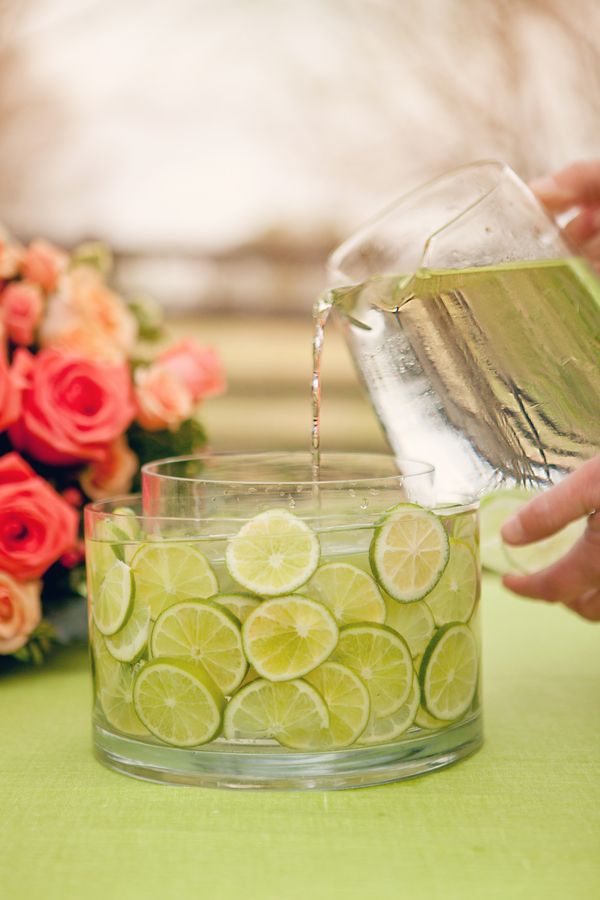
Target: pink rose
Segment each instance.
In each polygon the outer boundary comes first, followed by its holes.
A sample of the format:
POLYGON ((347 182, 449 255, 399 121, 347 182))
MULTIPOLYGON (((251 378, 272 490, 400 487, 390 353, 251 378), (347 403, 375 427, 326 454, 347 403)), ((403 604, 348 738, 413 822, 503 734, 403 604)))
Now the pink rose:
POLYGON ((137 403, 137 420, 141 426, 149 431, 155 431, 167 428, 175 431, 180 424, 191 416, 194 406, 192 393, 178 375, 158 362, 146 368, 139 368, 135 374, 135 395, 137 403))
POLYGON ((24 581, 41 577, 46 570, 64 553, 74 545, 77 537, 79 515, 42 477, 37 475, 17 453, 11 452, 0 458, 0 570, 24 581))
POLYGON ((41 291, 37 285, 23 281, 17 281, 7 285, 0 295, 0 313, 8 336, 15 344, 29 345, 33 342, 36 329, 41 319, 43 308, 43 299, 41 291))
POLYGON ((12 654, 26 644, 29 637, 41 620, 40 583, 36 581, 21 583, 17 582, 7 573, 0 571, 0 655, 12 654))
POLYGON ((130 489, 139 464, 138 456, 129 448, 124 435, 112 443, 107 449, 107 454, 104 460, 92 463, 80 474, 80 483, 87 496, 94 500, 100 500, 112 496, 128 493, 130 489))
POLYGON ((190 391, 195 403, 204 397, 212 396, 222 393, 225 389, 225 378, 220 357, 214 348, 201 346, 191 339, 185 339, 168 349, 159 356, 157 361, 165 368, 177 375, 190 391))
POLYGON ((122 362, 130 355, 137 338, 137 322, 120 296, 108 288, 98 270, 89 266, 81 265, 62 276, 58 292, 49 298, 46 313, 40 329, 40 342, 43 347, 58 349, 91 359, 108 362, 122 362))
POLYGON ((63 251, 45 240, 38 239, 33 241, 24 252, 21 264, 21 272, 26 279, 38 285, 47 293, 51 293, 56 289, 60 274, 67 269, 68 255, 63 251))
POLYGON ((14 422, 18 419, 21 409, 21 389, 23 386, 23 382, 16 373, 14 369, 9 367, 4 348, 0 342, 0 433, 5 430, 14 422))
POLYGON ((107 447, 127 429, 135 413, 131 392, 131 382, 128 367, 124 364, 115 365, 83 359, 54 350, 43 350, 34 357, 26 350, 20 349, 15 354, 14 367, 26 378, 20 419, 10 428, 9 435, 14 447, 26 452, 36 459, 51 465, 68 465, 88 460, 102 460, 107 452, 107 447))
POLYGON ((22 248, 17 244, 0 240, 0 280, 7 280, 13 278, 18 275, 23 253, 22 248))

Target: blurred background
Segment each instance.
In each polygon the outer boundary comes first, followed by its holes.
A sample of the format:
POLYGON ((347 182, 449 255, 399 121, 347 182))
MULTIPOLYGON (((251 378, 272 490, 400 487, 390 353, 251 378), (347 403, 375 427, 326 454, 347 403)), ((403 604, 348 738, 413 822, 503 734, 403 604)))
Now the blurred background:
MULTIPOLYGON (((0 0, 0 221, 22 241, 40 235, 68 246, 93 237, 107 241, 116 252, 118 285, 127 293, 151 293, 167 306, 174 332, 189 333, 220 348, 229 374, 229 394, 207 403, 204 418, 216 448, 308 447, 311 303, 325 283, 324 261, 332 248, 377 209, 421 180, 451 166, 482 157, 506 159, 526 180, 576 159, 600 155, 600 3, 591 0, 263 0, 0 0)), ((323 447, 364 449, 385 447, 376 422, 362 396, 340 336, 332 332, 325 342, 323 447)))

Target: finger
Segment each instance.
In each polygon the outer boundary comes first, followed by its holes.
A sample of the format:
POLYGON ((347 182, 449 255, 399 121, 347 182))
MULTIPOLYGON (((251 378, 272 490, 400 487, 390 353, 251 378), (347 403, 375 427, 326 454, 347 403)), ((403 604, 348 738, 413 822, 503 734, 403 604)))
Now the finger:
POLYGON ((569 608, 583 617, 592 621, 600 621, 600 590, 592 590, 576 600, 568 604, 569 608))
POLYGON ((550 210, 554 212, 564 211, 574 206, 600 203, 600 160, 588 160, 574 163, 554 174, 536 179, 530 183, 530 187, 543 204, 550 210))
POLYGON ((590 514, 600 507, 600 455, 588 461, 558 484, 534 498, 518 510, 501 528, 502 537, 507 543, 519 545, 536 541, 555 533, 571 522, 590 514))
POLYGON ((580 249, 583 253, 592 263, 596 268, 600 263, 600 233, 598 233, 581 244, 580 249))
POLYGON ((564 226, 563 230, 569 240, 577 245, 582 245, 600 232, 600 207, 587 207, 572 219, 564 226))

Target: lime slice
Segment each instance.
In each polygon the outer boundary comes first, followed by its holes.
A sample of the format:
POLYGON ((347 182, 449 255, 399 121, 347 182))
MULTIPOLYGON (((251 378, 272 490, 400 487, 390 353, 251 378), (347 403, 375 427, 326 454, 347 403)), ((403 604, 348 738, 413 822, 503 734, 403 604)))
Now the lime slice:
POLYGON ((231 576, 246 589, 261 596, 277 596, 287 594, 297 589, 311 577, 318 564, 320 551, 318 538, 303 521, 284 509, 272 509, 261 513, 246 523, 235 536, 229 540, 226 551, 226 561, 231 576))
POLYGON ((232 699, 226 709, 224 721, 224 736, 230 740, 262 741, 272 739, 291 749, 313 749, 317 739, 329 725, 329 714, 324 701, 320 695, 310 684, 301 679, 275 683, 260 678, 243 687, 232 699))
POLYGON ((133 691, 134 669, 130 666, 117 663, 118 669, 115 677, 110 680, 99 692, 100 705, 108 722, 116 729, 126 734, 134 736, 147 735, 148 731, 138 717, 133 702, 133 691))
POLYGON ((413 723, 419 706, 420 698, 420 690, 417 676, 414 674, 409 695, 406 701, 396 712, 382 718, 371 717, 366 729, 360 738, 359 744, 370 745, 384 743, 394 740, 407 731, 413 723))
POLYGON ((505 521, 536 494, 523 488, 513 489, 499 490, 485 496, 482 500, 480 506, 480 541, 481 563, 487 569, 501 575, 506 574, 510 567, 505 552, 505 546, 502 540, 500 530, 505 521))
POLYGON ((230 694, 237 689, 243 680, 247 669, 247 664, 243 649, 239 622, 228 610, 210 600, 200 601, 187 600, 170 606, 160 614, 153 628, 151 638, 151 652, 153 657, 185 657, 200 661, 223 694, 230 694))
POLYGON ((132 612, 135 592, 135 584, 132 571, 128 565, 118 559, 108 571, 104 577, 97 592, 93 598, 92 607, 94 620, 99 631, 106 636, 114 634, 122 628, 132 612))
POLYGON ((431 716, 423 706, 419 706, 415 718, 414 724, 423 729, 428 730, 434 730, 447 727, 449 723, 431 716))
POLYGON ((439 581, 425 599, 433 615, 436 625, 440 626, 452 622, 468 622, 477 601, 479 586, 479 573, 477 561, 473 552, 466 543, 451 539, 449 561, 439 581))
POLYGON ((124 561, 123 545, 119 543, 111 543, 103 541, 92 540, 86 539, 85 552, 86 565, 89 581, 90 592, 93 598, 98 594, 102 581, 109 570, 114 565, 117 560, 124 561))
POLYGON ((219 591, 216 577, 204 555, 194 546, 187 542, 162 542, 143 544, 132 559, 132 566, 135 576, 137 593, 140 600, 150 607, 152 619, 156 619, 162 610, 179 601, 195 598, 206 599, 219 591))
POLYGON ((215 602, 223 606, 227 609, 242 623, 246 620, 250 613, 260 605, 260 599, 244 594, 220 594, 210 598, 215 602))
POLYGON ((532 544, 525 546, 511 546, 503 544, 505 556, 510 567, 515 568, 524 573, 529 574, 552 565, 569 551, 584 533, 586 526, 586 520, 582 519, 571 523, 556 534, 532 544))
POLYGON ((476 641, 469 628, 462 624, 447 624, 437 631, 425 652, 419 674, 423 703, 427 711, 436 718, 446 722, 455 720, 464 714, 472 702, 477 687, 478 669, 478 658, 476 641))
POLYGON ((376 582, 368 573, 354 565, 345 562, 324 564, 318 568, 303 592, 327 606, 333 614, 338 624, 343 625, 359 622, 371 622, 382 624, 385 619, 385 603, 376 582))
POLYGON ((99 694, 100 690, 113 682, 118 676, 120 672, 120 664, 109 652, 106 646, 105 638, 99 631, 92 620, 90 624, 90 645, 93 670, 93 675, 95 691, 99 694))
POLYGON ((305 676, 305 680, 315 688, 324 700, 329 712, 329 728, 318 740, 318 748, 327 749, 340 748, 352 744, 363 732, 369 719, 370 709, 370 700, 368 690, 360 678, 347 667, 337 662, 325 662, 305 676))
POLYGON ((418 601, 411 603, 401 603, 386 596, 386 624, 403 637, 408 645, 413 658, 424 652, 435 630, 434 620, 430 610, 425 601, 418 601))
POLYGON ((146 663, 140 669, 133 684, 133 700, 138 717, 151 733, 163 742, 179 747, 191 747, 206 743, 215 737, 220 728, 224 704, 224 697, 201 664, 187 659, 173 658, 159 658, 146 663))
POLYGON ((413 504, 400 504, 388 513, 380 526, 376 529, 370 550, 371 566, 379 583, 390 596, 399 601, 413 601, 421 599, 430 591, 439 579, 447 563, 449 551, 447 534, 439 518, 432 512, 413 504))
POLYGON ((407 644, 397 633, 387 626, 365 624, 345 626, 340 632, 339 640, 333 659, 349 668, 360 677, 367 687, 371 701, 371 711, 374 716, 379 717, 393 713, 407 700, 411 686, 413 674, 412 658, 407 644))
POLYGON ((325 606, 304 596, 297 594, 266 600, 250 614, 242 628, 243 642, 247 659, 261 676, 272 681, 282 681, 300 677, 318 666, 334 651, 338 638, 338 630, 333 616, 325 606))
POLYGON ((105 638, 106 647, 112 656, 116 659, 123 662, 133 662, 140 658, 147 644, 150 630, 150 611, 149 607, 134 601, 133 610, 124 627, 114 634, 105 638))

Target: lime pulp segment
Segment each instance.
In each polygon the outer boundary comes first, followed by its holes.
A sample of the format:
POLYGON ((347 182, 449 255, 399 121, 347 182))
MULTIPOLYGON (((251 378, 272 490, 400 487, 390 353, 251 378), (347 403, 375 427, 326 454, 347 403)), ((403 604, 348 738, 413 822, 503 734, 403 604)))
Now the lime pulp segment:
POLYGON ((106 636, 115 634, 124 626, 132 611, 135 592, 135 583, 131 569, 126 563, 116 560, 102 580, 93 604, 93 617, 99 631, 106 636))
POLYGON ((305 680, 315 688, 324 700, 329 712, 329 728, 319 739, 318 746, 323 749, 341 748, 353 744, 366 728, 370 712, 370 700, 368 690, 360 678, 347 667, 339 663, 327 661, 305 676, 305 680))
POLYGON ((185 542, 166 542, 155 542, 142 545, 133 557, 132 563, 138 596, 141 601, 150 607, 152 620, 156 619, 162 610, 179 601, 198 598, 205 599, 217 593, 218 589, 217 579, 206 557, 192 544, 185 542))
POLYGON ((476 558, 470 547, 464 542, 451 539, 449 561, 441 577, 430 593, 424 598, 433 615, 436 625, 440 626, 452 622, 467 622, 472 614, 477 598, 479 586, 479 572, 476 558))
POLYGON ((436 632, 424 654, 419 673, 423 702, 426 709, 432 716, 446 722, 455 720, 464 714, 472 702, 476 691, 478 675, 478 662, 476 641, 469 627, 463 624, 452 623, 444 626, 436 632))
POLYGON ((424 600, 410 603, 401 603, 386 596, 386 617, 385 624, 402 636, 408 645, 413 658, 423 653, 434 633, 435 625, 433 617, 428 605, 424 600))
POLYGON ((414 674, 409 695, 404 704, 392 714, 381 718, 371 717, 366 729, 360 737, 360 744, 369 745, 385 743, 396 739, 406 732, 413 724, 419 707, 420 697, 420 691, 418 677, 414 674))
POLYGON ((134 600, 133 609, 125 624, 118 632, 105 638, 105 643, 108 650, 113 657, 122 662, 134 662, 141 656, 147 644, 150 631, 150 608, 134 600))
POLYGON ((385 603, 376 582, 368 573, 354 565, 346 562, 331 562, 318 567, 310 581, 306 586, 304 592, 327 606, 333 614, 338 624, 343 625, 359 622, 373 622, 381 624, 385 621, 385 603))
POLYGON ((215 602, 223 606, 238 619, 240 623, 244 622, 252 611, 260 605, 260 599, 244 594, 218 594, 211 598, 215 602))
POLYGON ((509 571, 510 565, 505 552, 505 546, 501 537, 501 527, 516 511, 536 494, 521 487, 496 491, 485 496, 480 502, 480 540, 481 562, 483 567, 498 574, 502 575, 509 571))
POLYGON ((99 694, 100 705, 108 722, 118 730, 126 734, 137 736, 147 735, 148 731, 139 718, 136 712, 133 701, 133 691, 134 671, 131 666, 117 663, 117 668, 112 675, 100 689, 99 694))

